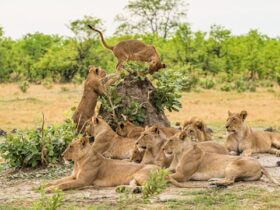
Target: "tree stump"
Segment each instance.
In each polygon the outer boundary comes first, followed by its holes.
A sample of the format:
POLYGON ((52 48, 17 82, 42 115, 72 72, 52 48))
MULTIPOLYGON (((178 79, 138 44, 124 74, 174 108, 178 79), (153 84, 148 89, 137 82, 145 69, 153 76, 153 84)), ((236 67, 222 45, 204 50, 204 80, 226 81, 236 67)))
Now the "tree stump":
POLYGON ((158 110, 156 106, 156 89, 153 85, 151 81, 146 77, 142 77, 134 73, 130 73, 127 75, 125 75, 118 79, 108 90, 108 97, 101 98, 101 106, 99 110, 99 115, 103 117, 110 125, 113 128, 115 128, 118 122, 123 121, 125 117, 130 121, 136 124, 143 126, 149 125, 148 126, 156 124, 169 127, 170 123, 163 111, 158 110))

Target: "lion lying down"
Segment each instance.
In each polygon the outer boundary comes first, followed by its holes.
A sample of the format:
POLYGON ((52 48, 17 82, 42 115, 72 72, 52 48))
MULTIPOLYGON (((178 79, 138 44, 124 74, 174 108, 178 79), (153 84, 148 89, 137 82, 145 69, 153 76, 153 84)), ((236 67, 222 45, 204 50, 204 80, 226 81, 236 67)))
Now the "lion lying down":
POLYGON ((115 160, 107 159, 95 151, 89 141, 85 136, 80 139, 74 140, 67 148, 63 154, 63 158, 68 161, 74 161, 74 168, 71 176, 65 177, 61 179, 51 182, 46 189, 47 192, 50 192, 57 188, 63 190, 87 187, 88 186, 107 187, 111 187, 121 185, 127 185, 129 184, 133 191, 138 191, 137 185, 143 185, 149 176, 150 171, 156 168, 156 166, 139 164, 129 162, 121 160, 115 160))
POLYGON ((249 156, 253 153, 269 153, 277 155, 275 156, 280 156, 280 133, 275 133, 263 131, 255 131, 253 130, 245 124, 245 120, 247 116, 247 111, 242 111, 239 113, 234 113, 228 112, 228 117, 227 122, 225 127, 230 134, 227 138, 225 145, 226 147, 231 153, 238 154, 240 153, 245 156, 249 156))
MULTIPOLYGON (((192 144, 187 144, 187 145, 183 153, 181 153, 179 157, 179 161, 176 167, 176 172, 170 175, 170 182, 179 187, 188 187, 187 185, 179 182, 184 182, 190 180, 204 181, 211 180, 213 181, 212 184, 226 186, 234 183, 236 180, 251 181, 259 180, 264 174, 271 182, 280 186, 280 184, 278 181, 271 177, 264 167, 261 166, 259 162, 255 159, 250 157, 246 157, 234 156, 212 153, 205 152, 194 143, 192 144)), ((167 143, 164 148, 165 152, 170 155, 174 152, 172 147, 167 143)))

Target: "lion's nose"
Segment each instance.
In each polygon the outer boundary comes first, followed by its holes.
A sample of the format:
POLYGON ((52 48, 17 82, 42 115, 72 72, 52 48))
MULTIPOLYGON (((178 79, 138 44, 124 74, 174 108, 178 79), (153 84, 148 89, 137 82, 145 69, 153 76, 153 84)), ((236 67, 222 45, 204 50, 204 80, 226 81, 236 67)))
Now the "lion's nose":
POLYGON ((229 125, 224 126, 226 127, 227 130, 229 127, 229 125))
POLYGON ((137 145, 140 143, 136 142, 136 146, 137 145))

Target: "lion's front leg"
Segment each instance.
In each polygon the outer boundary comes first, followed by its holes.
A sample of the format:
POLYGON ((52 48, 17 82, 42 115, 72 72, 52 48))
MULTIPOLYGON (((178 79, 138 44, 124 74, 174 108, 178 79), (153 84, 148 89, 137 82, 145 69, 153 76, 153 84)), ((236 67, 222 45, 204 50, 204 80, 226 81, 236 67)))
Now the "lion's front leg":
POLYGON ((90 184, 86 183, 84 180, 80 180, 74 179, 76 180, 69 180, 56 185, 53 185, 47 188, 46 187, 46 192, 51 192, 55 190, 56 189, 65 190, 79 188, 84 187, 90 184))
POLYGON ((58 184, 68 181, 76 179, 74 178, 76 177, 72 175, 70 176, 64 177, 60 179, 56 180, 53 181, 48 183, 46 186, 47 187, 54 185, 58 185, 58 184))
POLYGON ((241 154, 241 156, 251 156, 252 154, 252 150, 250 147, 249 149, 245 149, 241 154))

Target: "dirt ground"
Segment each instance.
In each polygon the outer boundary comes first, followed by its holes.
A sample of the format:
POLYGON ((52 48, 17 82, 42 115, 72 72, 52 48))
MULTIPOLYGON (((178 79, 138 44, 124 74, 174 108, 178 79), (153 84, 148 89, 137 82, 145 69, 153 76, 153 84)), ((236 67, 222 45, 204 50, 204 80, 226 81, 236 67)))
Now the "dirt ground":
MULTIPOLYGON (((68 191, 64 193, 64 206, 60 209, 280 209, 280 188, 269 183, 264 176, 259 182, 239 182, 225 189, 209 188, 207 183, 203 182, 207 188, 199 189, 181 189, 170 186, 162 193, 148 200, 141 199, 141 195, 132 196, 116 193, 114 188, 89 189, 68 191)), ((267 127, 280 128, 280 93, 279 89, 270 90, 262 89, 252 93, 223 92, 212 90, 184 93, 181 100, 183 107, 180 112, 166 113, 171 123, 180 122, 193 116, 199 117, 206 121, 214 131, 214 140, 223 143, 227 135, 224 125, 228 110, 235 111, 240 111, 244 109, 248 111, 248 124, 258 129, 263 129, 267 127)), ((81 96, 82 86, 76 86, 71 84, 55 85, 49 90, 42 86, 32 85, 26 93, 21 93, 16 84, 0 84, 0 128, 8 131, 14 128, 24 128, 39 127, 41 123, 41 112, 44 112, 46 123, 50 124, 63 121, 65 117, 71 115, 71 107, 77 106, 81 96)), ((53 168, 42 169, 13 173, 9 170, 0 170, 0 209, 19 209, 30 208, 33 202, 43 197, 37 189, 42 184, 71 172, 71 166, 57 166, 53 168)), ((280 181, 280 168, 274 165, 280 158, 267 154, 260 154, 255 157, 267 168, 271 175, 280 181)))
MULTIPOLYGON (((190 117, 195 116, 199 117, 206 121, 208 124, 222 127, 225 122, 228 110, 235 111, 248 110, 248 121, 251 125, 259 127, 280 127, 280 87, 273 89, 260 89, 256 92, 243 93, 231 92, 225 92, 214 90, 204 90, 187 93, 183 93, 181 100, 183 107, 179 112, 166 113, 167 117, 172 123, 181 122, 190 117)), ((82 85, 65 84, 59 85, 55 84, 50 90, 40 85, 31 85, 26 93, 22 93, 16 84, 0 84, 0 129, 9 130, 15 128, 21 128, 40 127, 42 119, 42 111, 44 114, 47 125, 57 122, 62 122, 65 117, 71 115, 71 108, 77 106, 82 94, 82 85)))

